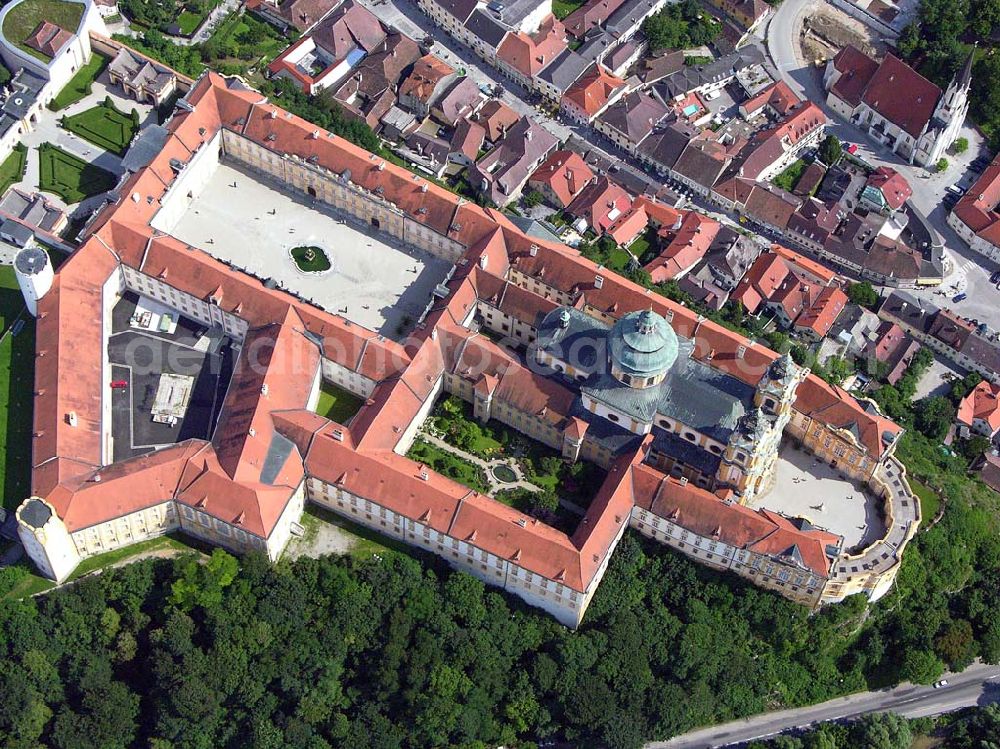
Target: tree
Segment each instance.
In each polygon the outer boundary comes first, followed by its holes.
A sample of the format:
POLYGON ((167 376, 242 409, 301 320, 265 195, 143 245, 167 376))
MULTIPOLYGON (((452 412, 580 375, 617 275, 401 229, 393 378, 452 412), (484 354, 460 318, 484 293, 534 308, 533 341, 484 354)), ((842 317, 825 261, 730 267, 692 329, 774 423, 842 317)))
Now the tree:
POLYGON ((910 749, 913 738, 907 719, 892 713, 876 713, 863 717, 852 725, 850 733, 851 742, 850 746, 863 747, 867 749, 910 749))
POLYGON ((530 189, 524 193, 523 198, 524 205, 529 208, 535 207, 543 203, 544 197, 540 191, 534 189, 530 189))
POLYGON ((223 590, 235 579, 238 568, 237 560, 221 548, 216 548, 207 562, 203 564, 193 555, 187 555, 178 561, 180 577, 172 583, 170 601, 183 611, 188 611, 196 606, 208 609, 218 606, 222 600, 223 590))
POLYGON ((955 408, 948 399, 942 396, 935 396, 922 399, 915 406, 914 410, 916 418, 915 423, 918 430, 933 441, 943 439, 955 418, 955 408))
POLYGON ((847 288, 846 292, 848 297, 851 302, 860 306, 872 309, 878 305, 880 297, 870 282, 866 281, 855 283, 851 283, 847 288))
POLYGON ((825 138, 820 146, 818 155, 821 161, 828 166, 832 166, 838 162, 842 156, 843 150, 841 142, 836 135, 830 133, 825 138))
POLYGON ((939 172, 943 172, 947 170, 949 166, 949 161, 943 157, 938 160, 936 164, 936 170, 939 172))
POLYGON ((944 671, 944 665, 932 651, 913 648, 904 654, 900 670, 900 678, 916 684, 930 684, 937 680, 944 671))
POLYGON ((960 137, 955 140, 953 144, 952 149, 955 154, 963 154, 968 150, 969 146, 969 140, 965 137, 960 137))

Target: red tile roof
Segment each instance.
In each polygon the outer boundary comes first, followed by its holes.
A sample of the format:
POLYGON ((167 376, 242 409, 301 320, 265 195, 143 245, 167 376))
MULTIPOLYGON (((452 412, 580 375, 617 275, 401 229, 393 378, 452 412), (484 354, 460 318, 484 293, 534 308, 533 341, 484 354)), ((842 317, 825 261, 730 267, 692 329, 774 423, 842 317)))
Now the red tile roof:
POLYGON ((564 103, 568 102, 580 111, 591 117, 595 116, 605 108, 613 96, 624 88, 625 81, 605 70, 601 64, 595 63, 565 92, 563 99, 564 103))
POLYGON ((579 154, 568 150, 558 150, 553 152, 531 176, 529 182, 540 183, 549 187, 564 206, 568 205, 594 176, 593 172, 579 154))
POLYGON ((678 230, 667 235, 668 244, 659 256, 645 266, 654 283, 660 283, 677 277, 687 271, 705 255, 720 230, 721 226, 718 222, 695 211, 690 211, 684 217, 678 230))
POLYGON ((538 31, 531 36, 522 32, 507 34, 497 52, 497 58, 527 77, 532 78, 556 58, 566 47, 564 25, 557 19, 551 15, 542 21, 538 31))
POLYGON ((868 177, 867 184, 881 191, 882 194, 890 208, 897 211, 912 195, 912 189, 906 180, 898 171, 887 166, 880 166, 868 177))
POLYGON ((987 381, 982 381, 960 402, 956 419, 961 423, 971 427, 977 419, 986 422, 992 431, 1000 430, 1000 387, 987 381))

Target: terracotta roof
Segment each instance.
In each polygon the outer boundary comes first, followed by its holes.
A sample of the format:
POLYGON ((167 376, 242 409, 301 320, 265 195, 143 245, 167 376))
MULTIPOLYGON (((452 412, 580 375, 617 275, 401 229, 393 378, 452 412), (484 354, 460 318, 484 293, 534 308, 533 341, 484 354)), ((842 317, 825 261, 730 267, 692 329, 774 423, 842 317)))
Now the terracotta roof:
POLYGON ((565 93, 563 99, 571 103, 579 110, 591 117, 595 116, 605 108, 611 98, 625 86, 625 81, 605 70, 600 63, 595 63, 565 93))
POLYGON ((848 300, 847 295, 838 287, 825 287, 815 302, 795 320, 795 329, 807 328, 820 337, 824 337, 829 332, 846 305, 848 300))
POLYGON ((43 20, 23 42, 27 46, 52 58, 73 38, 74 34, 47 20, 43 20))
POLYGON ((474 120, 486 130, 486 136, 489 141, 496 142, 501 139, 508 129, 520 120, 520 116, 510 107, 497 99, 492 99, 484 104, 474 116, 474 120))
POLYGON ((694 211, 690 211, 684 216, 678 231, 669 233, 666 237, 668 243, 659 256, 645 266, 654 283, 659 283, 676 278, 690 269, 704 257, 722 226, 718 222, 694 211))
POLYGON ((885 166, 880 166, 868 177, 867 184, 881 191, 884 198, 891 209, 898 210, 912 195, 912 190, 905 178, 893 168, 885 166))
POLYGON ((742 103, 740 107, 749 117, 766 107, 773 111, 776 115, 781 116, 787 115, 801 100, 795 95, 784 81, 778 81, 769 86, 755 96, 742 103))
POLYGON ((999 154, 958 202, 953 211, 955 216, 964 223, 976 234, 995 246, 1000 246, 1000 213, 996 210, 1000 202, 1000 156, 999 154))
POLYGON ((567 150, 558 150, 553 152, 531 176, 528 181, 543 184, 551 189, 564 206, 568 205, 593 178, 594 174, 584 160, 577 153, 567 150))
POLYGON ((625 190, 601 174, 589 183, 566 208, 567 213, 578 218, 584 218, 588 226, 599 235, 603 234, 619 217, 629 210, 631 203, 631 198, 625 190))
POLYGON ((855 106, 861 103, 863 94, 870 81, 879 67, 877 62, 852 45, 848 45, 840 50, 833 60, 833 65, 841 74, 840 78, 835 82, 831 89, 835 95, 850 105, 855 106))
POLYGON ((541 24, 538 31, 531 36, 522 32, 507 34, 497 52, 497 58, 528 78, 532 78, 557 57, 566 46, 564 25, 551 14, 541 24))
POLYGON ((1000 430, 1000 386, 982 380, 959 404, 957 418, 959 422, 971 427, 977 419, 987 423, 991 431, 1000 430))
POLYGON ((927 126, 941 96, 940 89, 892 54, 887 54, 868 84, 861 99, 871 108, 915 138, 919 137, 927 126))
POLYGON ((414 65, 411 72, 403 81, 398 90, 398 96, 408 96, 425 103, 429 101, 438 83, 444 78, 456 72, 452 67, 433 54, 427 54, 418 60, 414 65))
POLYGON ((624 0, 589 0, 563 19, 567 32, 578 39, 583 40, 588 32, 600 26, 623 4, 624 0))

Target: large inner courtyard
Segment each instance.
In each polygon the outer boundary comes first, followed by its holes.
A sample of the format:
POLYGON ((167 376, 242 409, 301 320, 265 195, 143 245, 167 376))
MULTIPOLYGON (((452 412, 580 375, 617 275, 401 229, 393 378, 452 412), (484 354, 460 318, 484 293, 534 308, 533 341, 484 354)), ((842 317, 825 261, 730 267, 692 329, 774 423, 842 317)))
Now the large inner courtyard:
POLYGON ((815 526, 843 536, 845 550, 867 546, 884 535, 885 528, 880 509, 882 503, 870 493, 844 477, 835 469, 806 452, 792 442, 786 441, 782 446, 777 465, 777 479, 774 488, 750 504, 754 508, 764 508, 779 512, 790 517, 803 517, 815 526))
POLYGON ((428 304, 434 288, 444 280, 450 265, 447 261, 419 251, 394 244, 386 236, 344 214, 285 189, 233 165, 224 162, 217 167, 210 180, 173 227, 163 227, 175 237, 257 277, 272 280, 281 288, 388 337, 399 338, 407 333, 428 304), (302 272, 291 256, 292 249, 314 247, 327 257, 331 269, 317 273, 302 272))

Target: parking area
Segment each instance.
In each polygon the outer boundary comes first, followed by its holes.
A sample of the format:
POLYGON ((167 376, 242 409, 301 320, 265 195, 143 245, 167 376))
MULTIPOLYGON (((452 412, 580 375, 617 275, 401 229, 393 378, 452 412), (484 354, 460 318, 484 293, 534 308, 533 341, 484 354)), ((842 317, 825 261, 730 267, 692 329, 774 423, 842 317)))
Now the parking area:
POLYGON ((207 330, 199 323, 180 317, 173 332, 142 328, 134 319, 139 298, 129 292, 117 303, 112 313, 112 333, 108 343, 112 382, 112 433, 115 462, 190 438, 209 439, 232 375, 235 355, 230 339, 207 330), (192 377, 190 397, 184 414, 172 424, 153 421, 152 412, 163 373, 192 377))
POLYGON ((777 479, 775 488, 751 504, 754 509, 767 508, 791 517, 803 517, 814 526, 844 536, 844 549, 867 546, 884 534, 884 526, 877 499, 849 480, 844 478, 834 469, 807 453, 794 443, 786 442, 782 446, 777 467, 777 479))
POLYGON ((220 164, 208 183, 175 225, 159 227, 177 238, 259 278, 273 280, 278 287, 391 338, 405 336, 429 302, 434 288, 443 281, 451 264, 429 254, 393 244, 393 240, 376 230, 309 200, 230 164, 220 164), (291 249, 305 246, 319 248, 327 256, 332 267, 321 274, 300 271, 290 256, 291 249))

